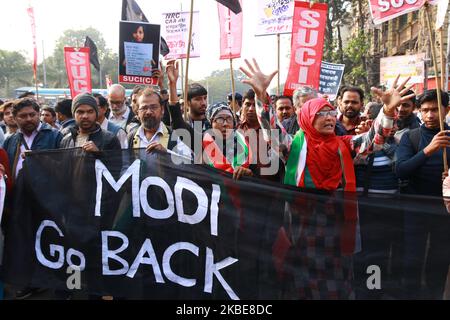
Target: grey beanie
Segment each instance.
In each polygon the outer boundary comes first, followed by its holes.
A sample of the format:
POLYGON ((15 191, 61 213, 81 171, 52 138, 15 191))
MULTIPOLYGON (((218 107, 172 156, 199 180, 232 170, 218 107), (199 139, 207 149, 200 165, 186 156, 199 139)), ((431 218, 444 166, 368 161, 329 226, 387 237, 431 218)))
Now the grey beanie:
POLYGON ((89 93, 81 93, 74 98, 72 102, 72 114, 75 115, 75 112, 78 107, 82 105, 88 105, 92 107, 96 112, 96 113, 98 117, 98 107, 96 99, 89 93))
POLYGON ((232 109, 224 102, 220 102, 209 106, 206 111, 206 117, 209 122, 212 123, 214 119, 220 111, 225 110, 229 112, 232 115, 233 119, 233 123, 236 124, 235 122, 236 122, 234 114, 232 109))

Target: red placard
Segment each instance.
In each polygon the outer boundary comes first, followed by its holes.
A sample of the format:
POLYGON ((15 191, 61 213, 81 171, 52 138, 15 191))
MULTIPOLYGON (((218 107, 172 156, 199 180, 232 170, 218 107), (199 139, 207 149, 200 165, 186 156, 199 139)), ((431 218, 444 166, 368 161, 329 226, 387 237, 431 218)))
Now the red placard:
MULTIPOLYGON (((242 39, 243 14, 242 11, 238 14, 234 14, 231 10, 221 4, 217 3, 219 15, 220 31, 221 36, 220 39, 220 60, 229 59, 240 58, 241 55, 242 39)), ((241 7, 242 7, 241 0, 240 1, 241 7)))
POLYGON ((158 83, 158 78, 142 76, 124 75, 119 75, 119 81, 120 83, 144 85, 151 85, 156 86, 158 83))
POLYGON ((414 11, 419 10, 424 4, 426 0, 369 0, 370 9, 372 17, 374 24, 379 24, 397 17, 404 14, 414 11))
POLYGON ((90 50, 88 47, 79 48, 79 49, 71 47, 64 47, 64 54, 67 74, 72 98, 76 97, 78 94, 87 92, 91 93, 92 91, 91 79, 90 60, 89 58, 90 50))
POLYGON ((321 3, 316 3, 312 5, 308 2, 296 1, 294 10, 291 49, 291 61, 288 75, 283 94, 292 96, 294 90, 301 86, 309 86, 318 89, 319 87, 321 65, 323 53, 324 36, 327 18, 327 4, 321 3))

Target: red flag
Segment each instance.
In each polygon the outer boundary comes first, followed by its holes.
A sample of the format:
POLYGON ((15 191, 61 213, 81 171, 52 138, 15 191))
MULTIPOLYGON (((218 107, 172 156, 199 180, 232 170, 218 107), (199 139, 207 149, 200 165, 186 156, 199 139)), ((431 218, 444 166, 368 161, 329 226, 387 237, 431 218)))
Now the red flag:
POLYGON ((291 49, 291 59, 289 71, 284 91, 284 94, 292 96, 294 90, 301 86, 309 86, 318 89, 319 87, 321 64, 323 53, 324 36, 327 17, 327 4, 323 3, 316 3, 310 6, 310 2, 296 1, 294 10, 291 49))
POLYGON ((67 74, 71 92, 71 97, 73 98, 77 96, 78 94, 87 92, 91 93, 92 91, 91 81, 90 58, 90 51, 88 47, 79 48, 65 47, 64 50, 65 61, 67 74))
MULTIPOLYGON (((218 3, 217 6, 218 6, 220 29, 221 38, 220 43, 220 59, 228 59, 239 58, 241 54, 242 40, 242 35, 243 15, 241 11, 239 14, 234 14, 230 9, 218 3)), ((241 4, 241 0, 239 1, 241 4)))
POLYGON ((35 20, 34 11, 33 7, 28 7, 27 10, 30 20, 31 26, 32 35, 34 55, 33 62, 33 68, 34 78, 36 82, 37 80, 37 53, 36 34, 36 29, 35 20))
POLYGON ((373 0, 369 0, 370 9, 372 17, 374 24, 380 24, 384 22, 392 19, 407 13, 418 10, 425 4, 425 0, 418 0, 396 1, 387 1, 373 0))

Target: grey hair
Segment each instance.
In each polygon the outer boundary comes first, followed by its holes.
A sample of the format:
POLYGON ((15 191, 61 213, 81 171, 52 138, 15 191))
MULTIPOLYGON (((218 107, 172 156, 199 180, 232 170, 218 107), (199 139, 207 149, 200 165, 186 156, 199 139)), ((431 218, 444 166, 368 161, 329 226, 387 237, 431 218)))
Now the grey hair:
POLYGON ((293 98, 293 102, 294 106, 297 106, 301 97, 306 96, 312 96, 312 98, 318 98, 318 91, 313 88, 306 86, 302 86, 300 87, 294 91, 293 98))
POLYGON ((126 90, 122 85, 118 84, 114 84, 109 88, 108 93, 108 95, 111 95, 112 92, 120 92, 124 97, 126 94, 126 90))

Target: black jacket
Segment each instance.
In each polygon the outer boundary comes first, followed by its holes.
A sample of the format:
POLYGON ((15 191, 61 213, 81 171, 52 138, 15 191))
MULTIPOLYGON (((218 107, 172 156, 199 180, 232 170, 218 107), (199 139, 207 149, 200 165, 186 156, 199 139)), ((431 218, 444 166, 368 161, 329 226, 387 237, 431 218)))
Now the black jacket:
MULTIPOLYGON (((97 147, 100 151, 105 150, 120 150, 121 148, 120 143, 117 137, 111 133, 107 131, 101 129, 100 125, 96 124, 96 128, 89 136, 88 141, 94 142, 97 147)), ((71 148, 75 147, 76 143, 76 139, 78 134, 78 126, 75 126, 69 129, 69 132, 64 137, 61 142, 61 148, 71 148)))

